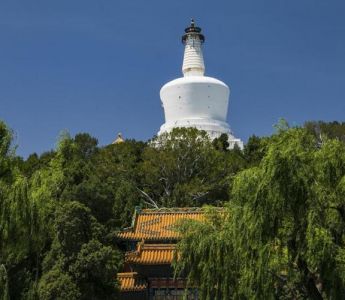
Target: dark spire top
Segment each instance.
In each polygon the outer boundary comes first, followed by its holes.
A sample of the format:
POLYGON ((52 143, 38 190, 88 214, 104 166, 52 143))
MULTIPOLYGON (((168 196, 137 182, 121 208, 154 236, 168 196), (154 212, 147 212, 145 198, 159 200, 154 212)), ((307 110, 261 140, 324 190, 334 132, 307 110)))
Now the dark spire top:
POLYGON ((199 38, 202 44, 205 40, 205 38, 203 34, 201 34, 201 28, 196 26, 195 27, 195 22, 193 18, 192 17, 190 26, 185 29, 185 33, 182 37, 182 43, 185 44, 187 39, 187 38, 191 37, 192 38, 199 37, 199 38))

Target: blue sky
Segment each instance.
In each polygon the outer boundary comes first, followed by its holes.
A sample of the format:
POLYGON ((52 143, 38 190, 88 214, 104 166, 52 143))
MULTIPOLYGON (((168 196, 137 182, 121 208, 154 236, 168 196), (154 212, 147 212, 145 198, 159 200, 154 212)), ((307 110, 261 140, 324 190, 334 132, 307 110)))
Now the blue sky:
POLYGON ((158 92, 162 85, 168 81, 181 76, 183 49, 179 39, 192 16, 205 33, 204 55, 207 75, 221 79, 230 86, 231 92, 228 120, 236 136, 246 140, 251 135, 270 135, 273 131, 273 125, 282 117, 292 124, 302 124, 307 120, 344 121, 345 110, 345 0, 258 0, 224 1, 104 0, 36 0, 0 0, 0 117, 14 130, 19 154, 25 156, 33 152, 41 153, 54 148, 60 131, 66 129, 73 135, 79 132, 87 132, 98 138, 101 145, 109 144, 120 131, 127 138, 146 140, 155 135, 164 120, 158 92))

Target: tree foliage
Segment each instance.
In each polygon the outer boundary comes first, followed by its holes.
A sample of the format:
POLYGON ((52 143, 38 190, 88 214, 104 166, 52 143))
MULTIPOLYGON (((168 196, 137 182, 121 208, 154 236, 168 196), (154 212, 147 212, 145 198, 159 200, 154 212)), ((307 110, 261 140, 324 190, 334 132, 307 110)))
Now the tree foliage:
POLYGON ((229 215, 227 211, 220 211, 210 207, 204 207, 205 211, 206 219, 201 222, 193 220, 187 220, 178 224, 178 230, 183 236, 182 241, 178 243, 177 251, 174 259, 175 275, 187 276, 189 287, 197 286, 199 290, 199 297, 202 299, 230 299, 234 293, 233 288, 238 278, 238 270, 240 261, 235 260, 233 255, 234 253, 230 232, 227 227, 229 215))
POLYGON ((66 281, 69 284, 73 293, 70 298, 77 297, 77 299, 114 299, 116 295, 116 282, 113 275, 117 273, 120 266, 121 259, 119 253, 106 244, 104 237, 105 231, 102 225, 91 215, 91 211, 81 203, 72 201, 65 204, 57 209, 54 225, 55 236, 52 245, 51 249, 46 256, 43 265, 43 270, 46 275, 41 278, 39 285, 39 297, 45 299, 54 299, 54 297, 63 299, 66 297, 64 289, 61 288, 66 281))
POLYGON ((297 128, 285 129, 272 137, 268 144, 266 153, 258 165, 242 171, 235 178, 231 193, 232 197, 226 208, 228 217, 220 227, 216 218, 211 223, 183 225, 184 238, 179 244, 181 260, 176 262, 177 271, 186 270, 190 280, 201 286, 201 299, 211 299, 209 295, 217 295, 216 299, 232 298, 237 299, 305 299, 342 299, 345 295, 344 266, 344 240, 345 220, 344 216, 345 146, 340 140, 326 139, 321 145, 316 138, 305 129, 297 128), (203 281, 212 274, 223 274, 218 278, 213 276, 210 285, 203 285, 203 281), (222 249, 217 254, 217 260, 212 254, 217 249, 222 249), (192 249, 198 249, 192 254, 188 253, 192 249), (217 261, 227 263, 227 268, 222 264, 217 261), (221 243, 215 247, 213 241, 221 243), (230 290, 222 290, 225 285, 230 290), (235 273, 238 280, 233 280, 235 273), (233 260, 227 261, 230 255, 233 260))
POLYGON ((79 134, 73 139, 66 134, 60 141, 57 150, 41 156, 33 155, 25 161, 16 158, 11 142, 11 131, 1 122, 0 148, 1 152, 0 163, 2 172, 0 176, 0 263, 2 272, 1 276, 1 287, 8 292, 0 296, 12 299, 91 299, 106 299, 110 297, 116 298, 116 281, 114 277, 121 263, 119 252, 111 241, 106 238, 110 231, 106 228, 107 222, 111 217, 112 203, 109 199, 113 196, 103 197, 102 190, 94 181, 96 168, 92 161, 98 152, 97 140, 86 134, 79 134), (81 282, 70 269, 76 265, 81 254, 93 244, 93 265, 103 272, 99 275, 103 282, 101 286, 94 278, 88 278, 81 282), (83 287, 97 286, 92 293, 83 287), (104 207, 108 200, 108 209, 104 207), (99 190, 100 197, 96 197, 99 190), (69 287, 68 294, 65 287, 69 287))
POLYGON ((143 154, 143 162, 141 166, 141 172, 144 179, 144 183, 142 193, 147 196, 146 202, 160 206, 198 206, 204 203, 214 203, 218 200, 226 200, 229 196, 227 192, 231 180, 231 176, 244 167, 245 163, 240 152, 232 151, 224 151, 223 147, 219 147, 212 144, 206 133, 193 128, 176 128, 170 133, 165 133, 152 141, 153 147, 147 147, 143 154))
POLYGON ((302 128, 291 128, 282 120, 277 127, 277 133, 270 137, 251 136, 243 151, 237 148, 229 151, 226 136, 210 141, 206 133, 193 129, 176 129, 147 143, 133 140, 100 147, 97 139, 84 132, 73 137, 64 132, 59 139, 56 149, 39 155, 34 153, 24 160, 16 155, 12 131, 0 121, 0 299, 116 299, 118 287, 115 278, 122 265, 122 256, 114 238, 116 230, 129 226, 135 206, 150 207, 200 206, 208 204, 219 208, 206 207, 206 222, 189 221, 180 225, 183 238, 178 246, 178 259, 175 263, 176 273, 186 275, 191 286, 198 285, 201 299, 344 299, 345 273, 344 227, 345 217, 344 190, 345 155, 342 123, 309 122, 302 128), (220 213, 219 206, 225 207, 220 213))
POLYGON ((304 124, 304 127, 317 138, 321 140, 326 137, 339 140, 345 142, 345 122, 341 122, 335 121, 331 122, 315 121, 309 121, 304 124))

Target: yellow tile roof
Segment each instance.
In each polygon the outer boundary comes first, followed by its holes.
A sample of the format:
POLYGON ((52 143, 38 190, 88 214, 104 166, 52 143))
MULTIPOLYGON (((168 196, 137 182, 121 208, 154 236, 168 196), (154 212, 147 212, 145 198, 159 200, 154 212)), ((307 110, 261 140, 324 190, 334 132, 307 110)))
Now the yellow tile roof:
POLYGON ((204 218, 204 211, 200 208, 166 208, 162 209, 144 209, 135 213, 134 220, 132 227, 126 229, 119 233, 118 237, 122 239, 129 240, 174 240, 178 238, 178 234, 173 228, 177 221, 184 219, 203 220, 204 218))
POLYGON ((132 291, 136 292, 139 291, 143 291, 147 289, 147 282, 143 279, 139 277, 138 276, 137 272, 126 272, 124 273, 118 273, 117 276, 120 283, 120 291, 123 292, 128 292, 132 291))
POLYGON ((176 246, 172 244, 145 244, 142 242, 138 243, 137 250, 132 252, 127 252, 126 254, 125 261, 129 263, 149 265, 154 264, 171 264, 173 259, 176 246))

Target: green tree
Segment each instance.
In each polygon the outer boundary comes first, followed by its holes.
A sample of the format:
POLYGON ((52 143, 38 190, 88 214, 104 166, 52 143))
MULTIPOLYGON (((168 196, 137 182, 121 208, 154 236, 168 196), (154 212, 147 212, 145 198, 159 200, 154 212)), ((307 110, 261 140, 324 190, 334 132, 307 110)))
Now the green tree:
POLYGON ((326 137, 331 138, 335 138, 345 142, 345 122, 340 122, 342 123, 335 121, 331 122, 315 121, 308 121, 310 122, 305 122, 304 127, 317 138, 320 142, 326 137))
POLYGON ((177 250, 173 264, 175 268, 175 276, 187 276, 187 284, 191 287, 197 286, 200 299, 231 299, 234 294, 234 287, 239 278, 239 266, 242 262, 234 259, 234 252, 228 218, 230 217, 227 211, 208 207, 204 208, 206 218, 202 222, 193 220, 186 220, 178 224, 178 230, 183 237, 177 245, 177 250))
POLYGON ((132 140, 128 140, 119 144, 112 144, 100 149, 95 161, 96 169, 95 174, 100 180, 100 186, 103 194, 108 200, 112 208, 107 212, 112 214, 108 220, 107 225, 111 231, 112 230, 129 226, 135 206, 141 205, 139 187, 142 186, 142 177, 139 171, 139 167, 142 161, 142 153, 146 147, 145 143, 132 140))
POLYGON ((110 246, 105 246, 97 240, 93 239, 83 245, 74 263, 70 267, 70 271, 81 290, 83 295, 80 299, 115 299, 117 294, 117 284, 114 276, 118 271, 121 265, 121 258, 118 252, 114 251, 110 246))
POLYGON ((4 265, 0 265, 0 300, 8 300, 10 299, 9 295, 9 291, 8 278, 7 271, 4 265))
POLYGON ((42 276, 39 285, 38 291, 39 295, 39 299, 44 300, 75 300, 80 299, 81 294, 77 286, 74 282, 71 276, 65 273, 58 267, 56 267, 51 270, 42 276))
POLYGON ((0 210, 0 263, 6 271, 7 280, 6 283, 9 289, 9 297, 12 299, 19 299, 39 276, 39 267, 40 255, 45 244, 42 234, 40 203, 35 201, 31 194, 30 187, 30 181, 21 174, 17 158, 12 145, 12 136, 11 132, 4 123, 0 123, 0 210))
POLYGON ((230 155, 228 151, 218 150, 213 146, 206 132, 198 130, 194 128, 176 128, 170 133, 166 133, 153 140, 150 147, 146 148, 143 154, 143 162, 141 166, 141 173, 143 177, 143 183, 141 191, 143 197, 148 205, 159 206, 199 206, 204 203, 215 203, 220 200, 224 200, 228 198, 227 190, 229 183, 229 177, 234 175, 241 164, 233 164, 234 151, 230 155))
MULTIPOLYGON (((193 227, 195 239, 188 234, 188 228, 184 228, 184 236, 179 246, 182 260, 177 263, 177 270, 187 269, 189 276, 192 280, 199 280, 213 274, 222 274, 220 281, 206 287, 201 286, 202 299, 208 299, 206 295, 218 294, 221 287, 227 284, 222 280, 227 280, 234 299, 242 298, 257 299, 305 299, 341 299, 345 297, 344 267, 345 208, 344 195, 345 169, 345 144, 334 139, 326 140, 320 145, 314 136, 302 128, 283 129, 271 138, 267 146, 266 154, 258 165, 240 172, 235 178, 232 190, 232 198, 227 207, 229 217, 221 228, 212 223, 210 228, 214 228, 212 239, 220 243, 217 261, 224 262, 230 257, 239 265, 228 263, 229 268, 222 268, 222 264, 217 264, 210 254, 213 246, 207 234, 202 234, 203 226, 193 227), (186 250, 198 249, 205 244, 203 251, 197 251, 197 258, 189 256, 186 250), (234 274, 238 274, 238 280, 232 280, 234 274)), ((218 299, 228 298, 229 291, 222 291, 218 299)))
POLYGON ((92 215, 90 210, 82 204, 78 202, 67 202, 58 208, 55 214, 54 225, 54 230, 55 234, 52 246, 45 258, 43 265, 43 275, 39 284, 39 296, 45 299, 51 299, 67 297, 62 287, 65 282, 71 286, 72 295, 67 295, 73 299, 99 299, 113 299, 116 295, 116 281, 114 277, 121 265, 121 258, 118 251, 106 244, 105 235, 105 229, 92 215))
POLYGON ((228 135, 224 133, 219 136, 219 137, 214 139, 212 142, 212 144, 215 148, 216 149, 222 151, 227 151, 229 147, 228 136, 228 135))
POLYGON ((261 161, 265 154, 267 141, 269 139, 265 138, 261 138, 257 136, 253 135, 253 136, 249 137, 248 141, 244 147, 244 156, 249 166, 253 166, 258 165, 261 161))
POLYGON ((12 142, 13 136, 12 131, 8 128, 4 122, 0 121, 0 179, 2 183, 10 183, 13 178, 13 170, 12 166, 14 157, 14 149, 12 146, 12 142))

